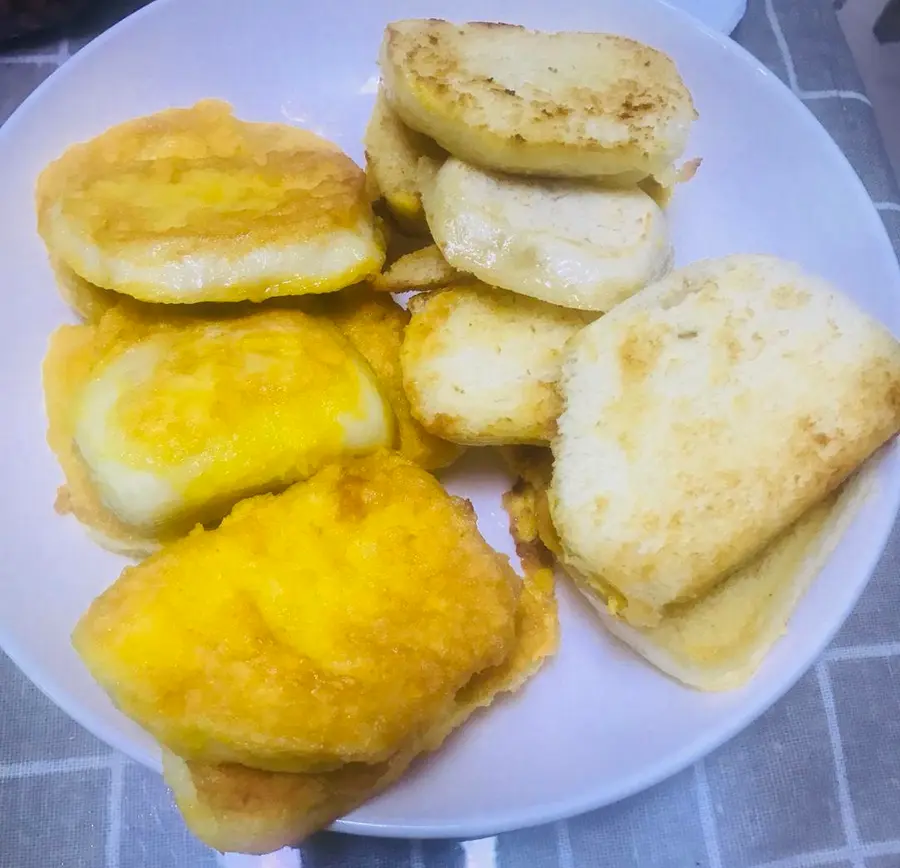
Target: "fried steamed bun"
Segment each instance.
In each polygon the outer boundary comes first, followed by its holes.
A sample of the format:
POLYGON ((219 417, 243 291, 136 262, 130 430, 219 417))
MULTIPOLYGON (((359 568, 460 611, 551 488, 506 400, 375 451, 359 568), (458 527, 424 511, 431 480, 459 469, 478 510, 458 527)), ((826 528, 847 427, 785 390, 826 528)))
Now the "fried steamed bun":
POLYGON ((38 228, 50 253, 90 283, 149 302, 183 303, 254 300, 270 297, 334 291, 380 271, 384 258, 384 243, 373 216, 365 188, 365 173, 334 145, 306 131, 282 124, 248 123, 234 118, 227 103, 207 99, 187 109, 171 109, 122 123, 87 142, 73 146, 43 171, 37 185, 38 228))
MULTIPOLYGON (((609 632, 665 674, 697 690, 718 691, 739 688, 753 676, 772 647, 785 632, 792 613, 847 528, 872 486, 872 473, 865 468, 809 510, 761 552, 701 596, 665 607, 660 621, 652 626, 634 626, 621 617, 622 596, 593 576, 588 580, 569 565, 563 565, 609 632)), ((543 558, 560 553, 558 539, 546 506, 546 489, 550 482, 552 463, 548 450, 518 447, 503 452, 519 478, 514 488, 503 497, 510 519, 511 531, 519 550, 543 549, 543 558)))
POLYGON ((700 262, 674 272, 580 332, 571 343, 561 382, 564 407, 553 444, 554 470, 550 496, 553 521, 564 548, 563 559, 589 583, 612 586, 624 599, 623 616, 634 625, 655 625, 667 605, 699 596, 762 549, 837 486, 900 428, 900 346, 890 333, 826 283, 803 272, 798 266, 773 257, 740 255, 700 262))
POLYGON ((271 310, 219 319, 145 317, 115 308, 106 313, 98 323, 61 327, 52 336, 43 371, 50 442, 66 477, 57 508, 74 514, 105 546, 128 553, 145 553, 161 542, 184 533, 197 522, 217 521, 242 497, 279 488, 306 477, 341 454, 370 451, 393 443, 393 417, 368 364, 329 322, 292 310, 271 310))
POLYGON ((625 37, 595 33, 541 33, 506 24, 474 23, 460 25, 433 19, 396 21, 386 28, 379 61, 388 102, 407 126, 433 139, 451 154, 476 165, 517 174, 572 177, 611 177, 621 183, 634 183, 649 175, 662 174, 682 155, 695 114, 691 97, 672 60, 661 52, 625 37))
POLYGON ((426 469, 433 470, 445 467, 454 462, 464 451, 462 447, 430 433, 413 417, 408 399, 403 386, 401 364, 401 350, 404 334, 411 315, 387 294, 373 291, 368 285, 362 285, 319 297, 312 309, 332 322, 368 362, 394 412, 397 431, 396 447, 400 453, 426 469))
POLYGON ((673 258, 666 218, 658 204, 640 188, 608 189, 580 180, 514 177, 484 170, 455 159, 449 159, 438 168, 422 163, 422 196, 428 223, 437 246, 451 267, 472 274, 486 283, 566 307, 600 311, 608 310, 670 270, 673 258))
POLYGON ((417 169, 419 159, 424 156, 441 159, 445 156, 440 148, 426 137, 406 127, 387 102, 381 89, 379 89, 364 138, 367 177, 370 185, 370 196, 382 198, 396 221, 406 230, 418 235, 427 234, 428 229, 425 219, 418 188, 417 169))
POLYGON ((568 341, 597 315, 558 307, 475 282, 413 297, 408 305, 413 314, 405 334, 401 356, 404 386, 413 414, 429 432, 454 442, 471 445, 490 445, 549 442, 554 433, 556 419, 562 407, 556 387, 568 341))
POLYGON ((401 293, 411 291, 421 291, 440 288, 463 282, 470 282, 472 277, 456 270, 446 260, 438 247, 433 244, 401 256, 372 281, 373 288, 380 292, 401 293))
POLYGON ((210 763, 232 762, 268 771, 325 772, 350 763, 382 763, 413 744, 454 710, 457 694, 478 673, 503 663, 515 648, 515 617, 521 583, 505 558, 492 550, 479 534, 471 504, 447 494, 435 478, 396 453, 383 452, 331 464, 309 479, 277 495, 264 495, 241 502, 216 530, 196 530, 128 570, 90 606, 73 633, 73 644, 94 677, 125 712, 179 757, 210 763))
POLYGON ((498 694, 518 690, 557 649, 559 628, 551 573, 526 574, 516 611, 514 645, 505 662, 480 672, 458 691, 448 713, 429 728, 423 736, 382 763, 347 765, 333 771, 316 774, 294 774, 261 771, 234 764, 211 764, 186 761, 166 750, 163 754, 163 773, 189 829, 207 845, 222 851, 264 854, 297 843, 375 796, 399 778, 418 754, 439 748, 444 739, 480 708, 490 705, 498 694))

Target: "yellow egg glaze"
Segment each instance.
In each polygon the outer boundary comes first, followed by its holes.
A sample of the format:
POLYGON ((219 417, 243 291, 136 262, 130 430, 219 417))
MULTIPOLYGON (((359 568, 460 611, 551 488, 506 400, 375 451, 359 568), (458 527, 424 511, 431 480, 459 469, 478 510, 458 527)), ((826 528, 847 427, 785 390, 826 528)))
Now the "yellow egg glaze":
POLYGON ((38 226, 50 252, 90 283, 149 302, 184 303, 251 300, 339 289, 379 271, 384 258, 384 241, 370 208, 363 171, 334 145, 309 132, 285 125, 249 123, 234 118, 226 103, 208 100, 187 109, 172 109, 115 126, 92 140, 72 147, 43 171, 37 186, 38 226))
POLYGON ((96 324, 63 328, 54 336, 45 366, 50 439, 67 475, 66 507, 89 525, 116 538, 128 529, 145 537, 163 539, 187 530, 193 523, 216 521, 242 496, 276 489, 308 476, 326 462, 342 454, 369 451, 393 443, 393 419, 368 365, 330 323, 294 310, 273 310, 214 320, 180 316, 167 321, 112 310, 96 324), (98 510, 116 519, 114 527, 95 521, 98 510))
POLYGON ((383 762, 453 711, 457 694, 478 673, 503 663, 514 648, 519 580, 504 557, 493 551, 479 534, 471 505, 446 493, 435 478, 396 453, 381 452, 332 464, 282 493, 242 501, 216 530, 197 530, 130 569, 93 604, 74 632, 74 644, 92 673, 120 707, 181 757, 282 771, 310 771, 336 768, 346 762, 383 762))

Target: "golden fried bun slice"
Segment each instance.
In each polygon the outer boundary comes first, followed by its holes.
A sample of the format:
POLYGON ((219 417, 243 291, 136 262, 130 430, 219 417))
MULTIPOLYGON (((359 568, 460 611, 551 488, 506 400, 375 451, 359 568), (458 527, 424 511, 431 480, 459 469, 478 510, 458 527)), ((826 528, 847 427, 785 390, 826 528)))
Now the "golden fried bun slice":
POLYGON ((386 28, 379 60, 388 101, 406 125, 431 138, 453 155, 477 165, 518 174, 572 177, 617 176, 616 181, 634 183, 648 175, 663 173, 683 152, 696 114, 690 95, 673 61, 661 52, 631 39, 603 33, 547 33, 504 24, 474 23, 459 25, 437 19, 395 21, 386 28))
POLYGON ((494 552, 480 536, 471 504, 448 495, 433 476, 396 453, 384 452, 334 463, 279 495, 266 495, 240 502, 216 530, 198 529, 128 570, 92 606, 76 627, 72 641, 88 668, 121 709, 178 756, 206 762, 231 762, 272 771, 328 771, 349 763, 380 763, 417 741, 452 709, 456 693, 478 673, 504 662, 514 647, 516 607, 521 583, 504 557, 494 552))
POLYGON ((900 346, 890 333, 823 280, 805 273, 799 266, 770 256, 741 255, 699 262, 679 270, 615 308, 572 340, 561 383, 565 406, 553 444, 554 470, 550 501, 567 562, 580 574, 600 577, 625 597, 624 617, 635 624, 656 623, 665 605, 698 596, 755 555, 840 483, 900 428, 900 346))
POLYGON ((185 761, 170 752, 163 751, 164 776, 189 829, 207 845, 221 851, 263 854, 297 843, 363 804, 396 781, 419 753, 436 750, 447 736, 480 708, 489 705, 498 694, 518 690, 557 649, 559 629, 551 574, 545 573, 525 578, 516 613, 516 638, 511 654, 503 663, 476 675, 456 696, 450 712, 413 745, 398 752, 386 762, 375 764, 354 764, 320 774, 293 774, 261 771, 234 764, 219 765, 185 761))
POLYGON ((489 284, 566 307, 605 312, 670 270, 673 257, 665 213, 642 189, 606 189, 589 182, 564 179, 516 178, 481 169, 452 158, 443 164, 422 194, 431 234, 444 257, 453 268, 470 273, 489 284))
POLYGON ((227 104, 209 99, 186 109, 170 109, 115 126, 94 139, 72 147, 42 172, 37 187, 38 228, 50 252, 90 283, 150 302, 181 303, 260 300, 268 297, 334 291, 380 271, 385 249, 366 194, 364 172, 334 145, 306 131, 285 125, 240 122, 227 104))
POLYGON ((82 278, 61 260, 51 257, 50 263, 60 296, 79 318, 88 322, 97 322, 106 311, 124 302, 130 302, 137 305, 142 304, 129 297, 97 286, 82 278))
POLYGON ((372 287, 379 292, 401 293, 411 291, 422 291, 440 288, 472 280, 471 276, 460 272, 448 263, 438 247, 433 244, 401 256, 383 272, 372 279, 372 287))
POLYGON ((67 479, 61 506, 104 537, 120 540, 123 550, 145 551, 155 543, 189 530, 194 523, 219 520, 240 497, 284 487, 315 472, 321 465, 346 453, 364 453, 393 443, 393 418, 370 367, 329 322, 296 311, 272 310, 221 319, 178 317, 166 320, 113 309, 94 325, 65 326, 55 332, 43 367, 50 442, 67 479))
POLYGON ((406 127, 385 99, 383 91, 379 89, 364 138, 367 174, 371 176, 373 188, 384 201, 399 224, 408 231, 418 234, 427 234, 427 228, 418 188, 417 169, 419 159, 426 155, 441 159, 445 156, 440 148, 426 137, 406 127))
POLYGON ((406 330, 401 356, 404 386, 413 414, 429 432, 454 442, 470 445, 549 442, 555 431, 555 421, 562 408, 556 386, 569 339, 594 318, 594 314, 557 307, 475 282, 418 296, 409 301, 412 318, 406 330))
POLYGON ((374 292, 366 284, 320 297, 319 313, 332 321, 370 365, 394 412, 397 431, 397 448, 401 454, 428 470, 443 468, 453 463, 465 451, 462 447, 427 432, 413 416, 403 385, 400 356, 404 333, 411 315, 388 295, 374 292))

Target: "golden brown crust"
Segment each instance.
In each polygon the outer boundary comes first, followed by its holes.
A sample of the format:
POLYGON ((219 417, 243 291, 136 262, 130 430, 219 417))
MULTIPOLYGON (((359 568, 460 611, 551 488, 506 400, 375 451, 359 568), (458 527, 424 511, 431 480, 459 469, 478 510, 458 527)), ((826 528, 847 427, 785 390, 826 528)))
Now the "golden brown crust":
POLYGON ((245 499, 215 531, 197 530, 128 570, 94 602, 73 633, 73 643, 94 676, 124 710, 178 755, 206 762, 233 762, 273 771, 327 771, 349 762, 382 762, 421 738, 424 731, 447 713, 457 691, 478 672, 503 663, 514 645, 519 581, 504 557, 493 551, 479 534, 471 504, 449 496, 432 476, 395 453, 384 452, 332 465, 280 495, 245 499))
POLYGON ((657 50, 624 37, 591 33, 537 33, 518 26, 497 26, 477 22, 463 25, 434 19, 397 21, 387 26, 380 60, 388 100, 407 125, 431 137, 450 152, 473 163, 512 172, 570 176, 632 176, 632 182, 664 168, 680 155, 688 126, 696 115, 690 97, 671 59, 657 50))
POLYGON ((206 99, 189 108, 169 109, 114 126, 90 141, 74 145, 42 171, 36 189, 38 228, 51 254, 96 285, 155 302, 236 301, 336 289, 378 272, 383 259, 361 169, 334 145, 313 134, 288 125, 244 122, 233 117, 227 103, 206 99), (347 273, 319 273, 316 245, 329 238, 336 245, 354 239, 358 261, 347 260, 339 268, 347 273), (267 269, 247 258, 262 248, 267 252, 267 269), (223 263, 237 265, 226 275, 223 263))
POLYGON ((558 648, 559 626, 551 572, 527 573, 516 613, 516 643, 505 663, 477 675, 457 694, 453 710, 431 728, 419 743, 400 752, 385 763, 373 765, 353 764, 332 772, 315 775, 282 774, 248 769, 237 765, 213 765, 183 761, 168 752, 164 752, 164 774, 190 830, 208 845, 220 850, 254 853, 265 853, 300 841, 367 801, 396 781, 421 752, 437 750, 448 736, 480 708, 488 706, 499 693, 517 691, 558 648))

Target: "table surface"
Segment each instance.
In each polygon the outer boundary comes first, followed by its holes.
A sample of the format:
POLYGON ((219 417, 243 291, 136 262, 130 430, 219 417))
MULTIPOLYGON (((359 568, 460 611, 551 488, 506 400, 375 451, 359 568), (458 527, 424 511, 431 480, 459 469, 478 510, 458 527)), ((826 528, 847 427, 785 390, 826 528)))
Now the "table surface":
MULTIPOLYGON (((353 868, 575 868, 582 866, 633 866, 637 868, 900 868, 900 582, 900 530, 896 532, 861 602, 825 655, 788 695, 756 723, 710 757, 659 786, 619 804, 567 821, 475 842, 390 841, 320 833, 297 851, 285 851, 268 860, 221 857, 194 841, 185 830, 160 778, 107 748, 54 707, 0 653, 0 868, 204 868, 210 866, 353 868)), ((824 124, 860 174, 900 251, 900 196, 855 66, 829 0, 750 0, 748 13, 733 36, 790 85, 824 124)), ((137 0, 101 4, 63 40, 39 41, 0 52, 0 123, 48 75, 102 30, 144 3, 137 0)))

